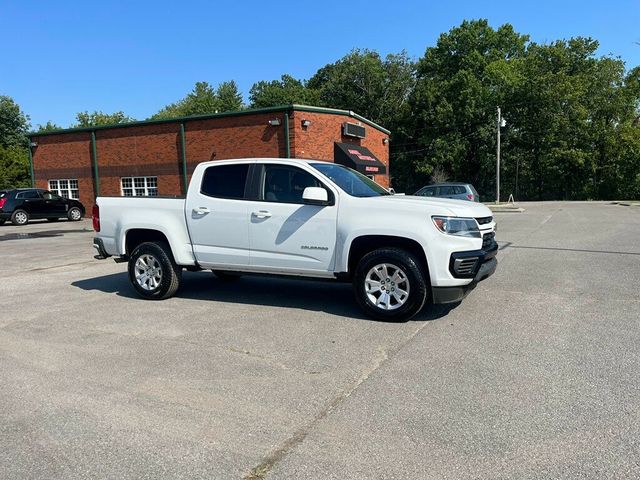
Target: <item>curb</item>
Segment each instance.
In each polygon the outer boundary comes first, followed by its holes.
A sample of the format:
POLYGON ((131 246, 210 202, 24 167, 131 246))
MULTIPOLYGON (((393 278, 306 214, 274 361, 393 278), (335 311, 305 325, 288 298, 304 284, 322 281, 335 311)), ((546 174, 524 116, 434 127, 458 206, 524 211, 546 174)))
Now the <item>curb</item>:
POLYGON ((521 213, 525 211, 525 209, 521 207, 496 205, 485 205, 493 211, 491 212, 502 213, 521 213))
POLYGON ((623 206, 632 206, 636 207, 640 206, 640 202, 628 202, 618 201, 614 201, 613 204, 623 206))

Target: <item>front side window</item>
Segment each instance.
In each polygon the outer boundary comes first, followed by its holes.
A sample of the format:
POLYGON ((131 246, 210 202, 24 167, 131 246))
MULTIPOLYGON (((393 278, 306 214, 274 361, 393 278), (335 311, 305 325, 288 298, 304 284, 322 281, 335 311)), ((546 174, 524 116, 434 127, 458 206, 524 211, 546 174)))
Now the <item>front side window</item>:
POLYGON ((418 195, 422 196, 426 196, 433 197, 435 194, 435 188, 433 187, 426 187, 428 188, 424 188, 418 192, 418 195))
POLYGON ((348 194, 355 197, 372 197, 376 196, 391 195, 388 191, 370 179, 356 171, 340 165, 328 163, 315 163, 310 165, 333 181, 337 186, 348 194))
POLYGON ((64 198, 79 199, 79 194, 78 179, 49 179, 49 190, 59 196, 64 198))
POLYGON ((211 197, 233 199, 244 199, 245 190, 250 164, 230 164, 228 165, 212 166, 207 168, 204 173, 201 188, 201 193, 211 197))
POLYGON ((61 200, 59 199, 63 198, 58 195, 48 191, 44 191, 42 195, 45 200, 61 200))
POLYGON ((158 188, 157 177, 121 177, 121 184, 122 196, 158 196, 158 188))
POLYGON ((306 187, 323 187, 320 181, 316 179, 313 175, 298 168, 284 165, 278 165, 274 164, 265 166, 263 178, 262 200, 273 202, 286 203, 296 203, 303 204, 302 196, 306 187))

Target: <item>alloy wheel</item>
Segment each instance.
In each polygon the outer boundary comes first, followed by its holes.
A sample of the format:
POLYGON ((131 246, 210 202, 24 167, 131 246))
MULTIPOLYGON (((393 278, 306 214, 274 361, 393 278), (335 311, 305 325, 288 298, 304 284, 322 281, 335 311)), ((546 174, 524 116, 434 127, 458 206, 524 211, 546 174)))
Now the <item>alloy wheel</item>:
POLYGON ((405 272, 397 266, 389 263, 384 263, 377 265, 370 269, 365 278, 365 291, 369 300, 378 308, 382 310, 394 310, 403 306, 409 297, 410 287, 409 281, 405 272))
POLYGON ((162 280, 162 267, 156 258, 152 255, 148 254, 144 254, 138 258, 135 264, 135 279, 139 286, 145 290, 152 291, 158 288, 162 280))

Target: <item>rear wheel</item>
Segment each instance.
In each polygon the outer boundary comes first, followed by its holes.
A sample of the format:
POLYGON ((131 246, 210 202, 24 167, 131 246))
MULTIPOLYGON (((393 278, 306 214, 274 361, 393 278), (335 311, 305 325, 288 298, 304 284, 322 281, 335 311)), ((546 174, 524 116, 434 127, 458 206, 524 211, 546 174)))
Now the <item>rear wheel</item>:
POLYGON ((128 268, 130 280, 139 295, 146 299, 161 300, 173 296, 179 288, 181 280, 181 268, 175 264, 169 245, 164 242, 146 242, 135 248, 129 259, 128 268))
POLYGON ((427 299, 428 285, 420 266, 419 260, 411 253, 397 248, 380 248, 365 255, 358 264, 354 277, 354 290, 357 302, 368 315, 380 320, 395 321, 408 320, 421 310, 427 299))
POLYGON ((77 207, 72 207, 68 212, 68 219, 71 221, 77 221, 81 220, 82 216, 82 214, 81 210, 77 207))
POLYGON ((28 224, 29 220, 29 216, 27 212, 23 210, 19 209, 19 210, 14 211, 11 217, 11 222, 15 225, 19 226, 28 224))

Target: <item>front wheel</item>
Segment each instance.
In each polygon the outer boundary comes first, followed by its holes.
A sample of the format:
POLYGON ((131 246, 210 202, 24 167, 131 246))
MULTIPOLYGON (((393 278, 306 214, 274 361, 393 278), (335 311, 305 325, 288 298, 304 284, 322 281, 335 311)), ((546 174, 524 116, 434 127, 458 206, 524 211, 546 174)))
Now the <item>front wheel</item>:
POLYGON ((173 296, 179 288, 181 280, 181 268, 175 264, 169 245, 164 242, 146 242, 135 248, 129 259, 128 268, 130 281, 140 296, 147 299, 160 300, 173 296))
POLYGON ((428 285, 420 266, 419 260, 412 254, 404 250, 396 248, 380 248, 365 255, 358 264, 354 277, 354 290, 357 302, 368 315, 380 320, 393 321, 399 321, 408 320, 421 310, 427 299, 428 285))

